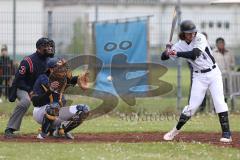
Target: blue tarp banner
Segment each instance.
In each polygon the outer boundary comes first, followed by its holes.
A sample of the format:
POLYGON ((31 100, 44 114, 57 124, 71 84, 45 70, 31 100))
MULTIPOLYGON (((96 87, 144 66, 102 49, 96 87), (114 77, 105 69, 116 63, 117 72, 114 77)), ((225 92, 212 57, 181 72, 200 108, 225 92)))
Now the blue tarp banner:
MULTIPOLYGON (((96 52, 96 56, 103 61, 104 66, 100 73, 97 76, 96 85, 96 89, 116 94, 111 81, 106 78, 111 75, 111 69, 114 69, 114 64, 111 64, 113 56, 119 54, 125 54, 127 57, 127 63, 143 63, 147 62, 147 20, 138 20, 136 21, 127 22, 121 23, 95 23, 95 30, 96 52)), ((138 74, 142 75, 142 72, 137 72, 133 73, 130 73, 126 76, 129 78, 138 76, 138 74)))

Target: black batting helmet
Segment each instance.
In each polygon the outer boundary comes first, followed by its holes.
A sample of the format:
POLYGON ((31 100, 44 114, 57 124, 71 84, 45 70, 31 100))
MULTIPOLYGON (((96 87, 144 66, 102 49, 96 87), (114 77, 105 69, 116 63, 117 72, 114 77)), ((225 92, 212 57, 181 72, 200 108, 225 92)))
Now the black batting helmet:
POLYGON ((185 20, 184 22, 183 20, 180 26, 180 28, 181 32, 186 33, 192 33, 197 32, 196 25, 190 20, 185 20))

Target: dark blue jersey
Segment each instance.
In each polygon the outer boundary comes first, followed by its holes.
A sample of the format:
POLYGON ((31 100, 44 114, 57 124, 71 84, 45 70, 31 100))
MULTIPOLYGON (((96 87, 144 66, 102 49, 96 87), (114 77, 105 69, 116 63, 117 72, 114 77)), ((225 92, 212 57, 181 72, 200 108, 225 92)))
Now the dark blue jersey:
POLYGON ((16 72, 14 81, 13 85, 14 85, 18 88, 24 90, 28 92, 31 92, 34 84, 39 75, 43 74, 46 71, 47 67, 47 63, 48 57, 47 57, 36 52, 31 55, 26 57, 22 60, 18 69, 16 72))
MULTIPOLYGON (((54 102, 59 103, 60 98, 60 94, 50 91, 49 86, 49 76, 48 78, 47 74, 43 74, 39 76, 36 81, 33 88, 34 96, 32 97, 33 105, 36 106, 40 107, 44 105, 54 103, 54 102)), ((62 98, 62 104, 65 105, 66 103, 66 101, 63 95, 62 98)))

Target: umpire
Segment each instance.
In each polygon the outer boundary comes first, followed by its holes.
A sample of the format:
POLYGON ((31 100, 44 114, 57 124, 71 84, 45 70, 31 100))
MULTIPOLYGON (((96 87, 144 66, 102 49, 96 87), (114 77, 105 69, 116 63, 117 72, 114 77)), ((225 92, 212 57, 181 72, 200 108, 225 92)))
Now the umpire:
POLYGON ((54 57, 55 50, 55 46, 54 41, 48 38, 43 37, 39 39, 36 43, 36 52, 26 57, 22 60, 18 69, 15 74, 15 76, 10 90, 9 97, 9 101, 14 102, 16 98, 19 100, 8 122, 7 127, 5 130, 5 137, 7 138, 11 138, 15 136, 13 131, 19 131, 22 120, 23 117, 27 111, 31 103, 31 98, 33 91, 32 93, 34 83, 40 74, 42 74, 46 71, 47 67, 47 61, 49 57, 54 57))

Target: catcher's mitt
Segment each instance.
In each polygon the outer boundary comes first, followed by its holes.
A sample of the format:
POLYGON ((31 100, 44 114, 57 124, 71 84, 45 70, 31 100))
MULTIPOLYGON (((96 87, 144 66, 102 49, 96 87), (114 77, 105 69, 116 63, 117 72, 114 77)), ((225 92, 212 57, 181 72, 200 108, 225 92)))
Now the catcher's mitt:
POLYGON ((53 72, 49 75, 49 83, 51 83, 55 81, 58 81, 59 83, 59 87, 54 91, 58 93, 63 93, 66 87, 67 83, 67 79, 72 77, 72 73, 65 59, 59 59, 59 61, 57 63, 56 67, 53 68, 53 72))
POLYGON ((78 80, 77 83, 80 88, 84 90, 88 89, 89 87, 89 82, 88 84, 89 80, 89 72, 87 71, 83 73, 78 76, 78 80))

